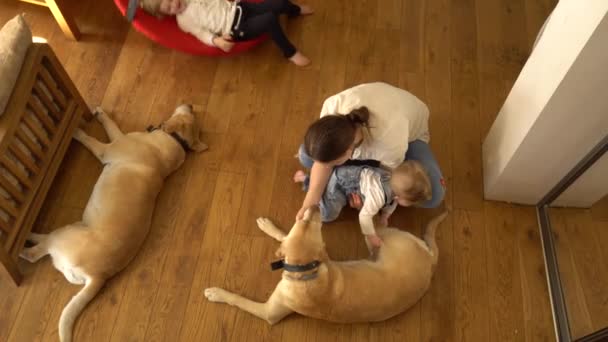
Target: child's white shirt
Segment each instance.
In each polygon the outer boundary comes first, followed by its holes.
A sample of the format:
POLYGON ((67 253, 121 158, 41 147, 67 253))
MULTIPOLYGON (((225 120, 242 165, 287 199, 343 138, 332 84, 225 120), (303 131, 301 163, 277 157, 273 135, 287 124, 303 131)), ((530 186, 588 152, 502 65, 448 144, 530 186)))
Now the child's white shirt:
POLYGON ((236 2, 230 2, 226 0, 186 0, 187 5, 185 10, 176 16, 177 23, 182 31, 192 34, 205 44, 211 46, 215 46, 212 39, 217 36, 221 36, 230 34, 236 11, 236 2))
POLYGON ((366 168, 361 171, 360 178, 360 190, 364 198, 363 205, 359 213, 359 221, 363 235, 375 235, 376 233, 373 221, 373 217, 381 211, 389 215, 396 209, 397 203, 395 200, 391 206, 384 208, 387 200, 379 173, 375 172, 371 169, 366 168))
POLYGON ((367 136, 362 145, 353 152, 352 159, 373 159, 392 169, 403 163, 409 142, 416 140, 421 140, 428 143, 430 139, 428 124, 429 110, 427 106, 414 95, 404 90, 382 82, 363 84, 350 88, 328 98, 324 102, 320 116, 336 114, 347 114, 352 110, 366 105, 370 112, 370 130, 371 137, 367 136))

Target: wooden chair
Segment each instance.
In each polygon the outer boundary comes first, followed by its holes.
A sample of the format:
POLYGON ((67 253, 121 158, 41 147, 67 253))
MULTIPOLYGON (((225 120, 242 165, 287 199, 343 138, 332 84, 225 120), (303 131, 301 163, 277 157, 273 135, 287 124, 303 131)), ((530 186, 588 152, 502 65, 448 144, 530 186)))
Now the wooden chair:
POLYGON ((21 1, 30 3, 46 7, 48 7, 52 13, 60 27, 66 36, 76 41, 80 39, 80 32, 76 24, 73 19, 74 18, 67 13, 66 7, 62 0, 19 0, 21 1))

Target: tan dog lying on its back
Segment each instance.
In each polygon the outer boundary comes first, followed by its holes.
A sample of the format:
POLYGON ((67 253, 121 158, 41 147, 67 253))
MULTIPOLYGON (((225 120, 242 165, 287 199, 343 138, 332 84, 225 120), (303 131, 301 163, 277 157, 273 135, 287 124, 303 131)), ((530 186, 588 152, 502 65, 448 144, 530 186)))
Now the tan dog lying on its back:
POLYGON ((321 231, 322 225, 318 208, 308 209, 304 219, 295 223, 287 236, 267 219, 260 218, 257 222, 260 229, 282 243, 278 253, 284 259, 285 269, 281 280, 268 300, 264 303, 258 303, 219 288, 209 288, 205 290, 205 295, 210 301, 228 303, 248 312, 273 324, 294 312, 310 317, 343 323, 383 321, 402 312, 417 302, 429 288, 434 269, 438 259, 438 250, 435 241, 435 229, 447 215, 447 211, 435 218, 428 224, 423 241, 409 233, 391 228, 378 229, 378 235, 383 239, 383 244, 378 253, 376 261, 365 260, 342 262, 330 261, 326 253, 321 231))
POLYGON ((31 262, 35 262, 47 254, 51 255, 54 266, 73 284, 85 284, 84 288, 69 302, 62 312, 59 324, 59 339, 64 342, 71 341, 74 322, 84 308, 98 292, 107 280, 125 267, 135 256, 149 231, 156 198, 166 177, 181 166, 185 159, 186 150, 203 151, 208 147, 199 141, 199 130, 190 105, 183 105, 176 108, 172 116, 157 129, 149 133, 139 132, 123 134, 113 121, 99 108, 95 115, 103 126, 110 140, 108 144, 102 143, 80 130, 75 131, 74 137, 95 155, 105 166, 94 188, 83 215, 82 221, 60 228, 47 235, 31 234, 29 240, 37 244, 22 251, 21 257, 31 262))

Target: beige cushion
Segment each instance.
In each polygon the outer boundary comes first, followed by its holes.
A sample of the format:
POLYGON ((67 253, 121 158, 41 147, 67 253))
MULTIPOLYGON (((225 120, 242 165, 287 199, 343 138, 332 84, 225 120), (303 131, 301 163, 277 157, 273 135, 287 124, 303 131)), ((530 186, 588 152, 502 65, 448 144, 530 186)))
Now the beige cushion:
POLYGON ((3 114, 15 84, 19 74, 27 51, 32 42, 32 35, 30 30, 22 15, 18 15, 6 23, 0 31, 0 80, 3 80, 0 83, 0 115, 3 114))

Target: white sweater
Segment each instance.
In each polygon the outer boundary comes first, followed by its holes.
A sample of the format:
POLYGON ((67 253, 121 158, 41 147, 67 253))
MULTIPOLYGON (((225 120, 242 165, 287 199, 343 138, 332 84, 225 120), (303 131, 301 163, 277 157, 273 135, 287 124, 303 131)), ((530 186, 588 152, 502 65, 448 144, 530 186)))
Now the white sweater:
POLYGON ((186 0, 187 6, 185 10, 176 16, 177 23, 181 30, 195 36, 203 43, 210 46, 214 46, 213 41, 213 37, 230 34, 233 21, 235 16, 237 2, 230 2, 226 0, 186 0))
POLYGON ((368 135, 362 145, 353 152, 352 159, 372 159, 377 160, 391 169, 397 167, 404 159, 408 147, 408 143, 418 139, 428 143, 430 139, 428 124, 429 110, 427 106, 414 95, 404 90, 382 82, 377 82, 358 85, 328 98, 324 102, 320 117, 333 114, 348 114, 351 110, 365 105, 370 111, 370 138, 368 135))
POLYGON ((393 213, 398 203, 395 200, 390 206, 384 207, 386 203, 386 197, 379 174, 369 169, 365 169, 361 172, 360 179, 360 190, 365 198, 363 205, 359 213, 359 219, 361 230, 364 235, 375 235, 376 233, 373 221, 373 217, 381 211, 382 211, 389 215, 393 213))

